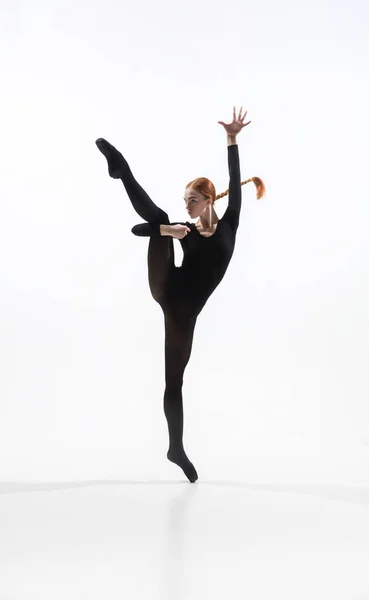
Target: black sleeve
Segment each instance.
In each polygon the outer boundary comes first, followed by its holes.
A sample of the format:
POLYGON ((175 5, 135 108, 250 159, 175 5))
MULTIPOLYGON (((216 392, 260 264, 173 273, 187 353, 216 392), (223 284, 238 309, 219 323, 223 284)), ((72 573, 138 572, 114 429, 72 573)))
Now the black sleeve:
MULTIPOLYGON (((148 237, 154 235, 160 235, 160 222, 154 223, 149 223, 145 222, 134 226, 131 230, 134 235, 148 237)), ((172 225, 179 224, 186 225, 186 223, 182 222, 174 222, 168 224, 172 225)))
POLYGON ((230 223, 232 229, 236 230, 238 226, 241 206, 241 182, 238 144, 228 145, 228 164, 230 180, 229 183, 229 197, 228 206, 222 218, 230 223))

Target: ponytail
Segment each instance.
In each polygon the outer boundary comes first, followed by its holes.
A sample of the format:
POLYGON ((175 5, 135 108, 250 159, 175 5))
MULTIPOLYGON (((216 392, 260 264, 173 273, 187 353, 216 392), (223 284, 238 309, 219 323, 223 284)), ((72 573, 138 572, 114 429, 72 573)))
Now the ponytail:
MULTIPOLYGON (((261 199, 264 196, 266 191, 264 182, 258 177, 252 177, 242 182, 241 181, 241 186, 250 182, 253 182, 256 187, 256 195, 257 199, 261 199)), ((214 201, 215 201, 225 196, 229 193, 229 189, 224 192, 216 196, 214 201)))

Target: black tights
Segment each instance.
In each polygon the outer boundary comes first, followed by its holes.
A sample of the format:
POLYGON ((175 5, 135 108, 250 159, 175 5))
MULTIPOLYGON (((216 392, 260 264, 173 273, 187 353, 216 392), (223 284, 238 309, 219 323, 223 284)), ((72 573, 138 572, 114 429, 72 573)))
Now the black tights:
POLYGON ((121 179, 129 197, 134 209, 142 219, 156 226, 157 233, 150 237, 148 252, 148 272, 150 289, 153 297, 161 306, 164 314, 165 332, 165 378, 164 411, 167 420, 169 433, 169 443, 168 458, 183 468, 186 475, 192 482, 198 478, 195 469, 186 456, 183 445, 183 410, 182 389, 184 372, 190 357, 197 314, 186 316, 175 316, 175 311, 169 308, 165 294, 165 285, 170 270, 174 268, 174 257, 173 238, 169 236, 161 236, 159 230, 159 224, 169 224, 169 219, 167 213, 157 207, 145 191, 135 179, 127 163, 124 158, 119 161, 122 166, 120 173, 121 179))

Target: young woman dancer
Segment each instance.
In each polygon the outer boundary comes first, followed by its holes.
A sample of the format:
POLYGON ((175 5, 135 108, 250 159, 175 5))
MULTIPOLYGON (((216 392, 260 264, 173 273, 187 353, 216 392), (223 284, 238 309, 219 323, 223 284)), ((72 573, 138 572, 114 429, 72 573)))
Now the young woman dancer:
POLYGON ((191 483, 199 479, 195 468, 186 455, 183 444, 183 412, 182 389, 184 372, 190 357, 197 318, 210 296, 223 278, 233 254, 241 206, 241 185, 253 181, 256 186, 258 199, 264 195, 265 189, 263 181, 256 177, 241 182, 238 146, 235 136, 252 121, 244 122, 247 112, 242 117, 242 106, 237 117, 235 106, 233 112, 233 121, 228 124, 218 121, 227 132, 229 179, 229 190, 216 197, 213 183, 205 178, 195 179, 186 186, 184 198, 187 210, 192 219, 198 219, 196 223, 182 222, 171 223, 167 214, 155 204, 135 179, 126 160, 119 151, 102 137, 94 142, 107 159, 109 175, 116 179, 121 179, 135 211, 146 222, 132 227, 134 235, 150 237, 148 252, 148 274, 150 290, 154 299, 161 307, 164 315, 165 333, 165 377, 164 410, 168 425, 169 437, 169 447, 167 458, 181 467, 191 483), (229 203, 223 217, 219 220, 214 209, 214 201, 229 193, 229 203), (174 266, 173 237, 180 240, 184 255, 181 267, 174 266))

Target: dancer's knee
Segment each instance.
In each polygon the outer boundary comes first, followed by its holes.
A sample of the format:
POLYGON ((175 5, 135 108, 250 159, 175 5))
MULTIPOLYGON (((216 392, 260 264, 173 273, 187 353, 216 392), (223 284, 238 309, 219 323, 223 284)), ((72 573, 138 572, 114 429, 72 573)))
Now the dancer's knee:
POLYGON ((160 208, 159 209, 158 216, 155 220, 155 224, 157 221, 160 224, 168 225, 170 223, 168 214, 160 208))
POLYGON ((165 394, 170 396, 178 394, 182 391, 183 383, 183 375, 172 373, 167 373, 165 380, 165 394))
POLYGON ((156 236, 160 234, 160 225, 162 224, 166 225, 169 224, 169 218, 167 214, 162 209, 158 208, 157 215, 154 220, 144 223, 137 224, 132 227, 131 231, 134 235, 144 237, 150 237, 155 234, 156 236))

